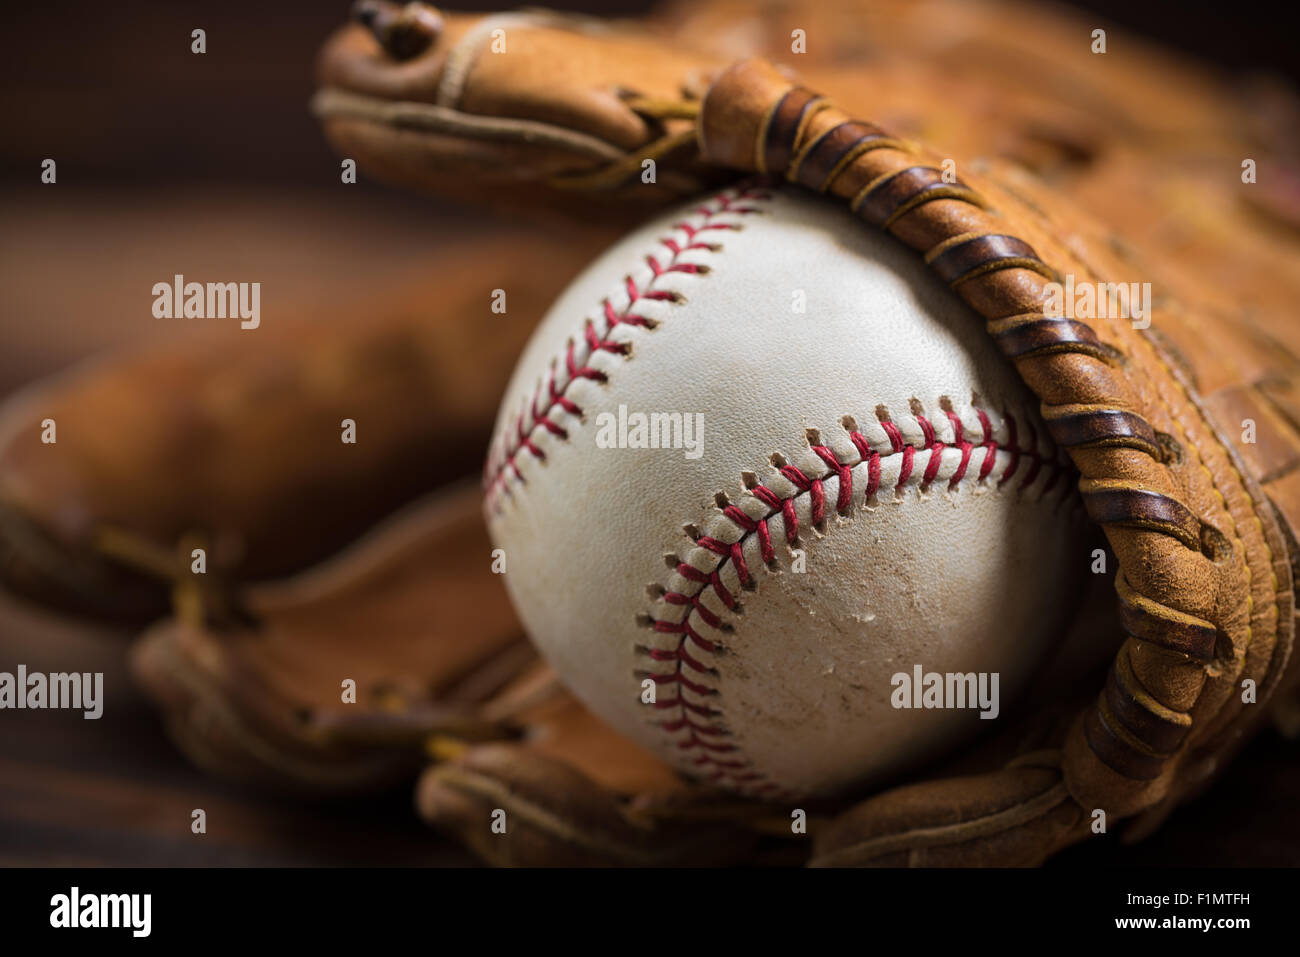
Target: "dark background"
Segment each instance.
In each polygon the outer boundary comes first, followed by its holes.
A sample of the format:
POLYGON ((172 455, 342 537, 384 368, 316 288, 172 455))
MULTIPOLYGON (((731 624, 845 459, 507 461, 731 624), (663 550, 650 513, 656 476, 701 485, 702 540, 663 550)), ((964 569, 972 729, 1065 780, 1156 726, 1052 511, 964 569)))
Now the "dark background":
MULTIPOLYGON (((169 183, 241 183, 326 188, 337 185, 337 169, 305 107, 313 88, 311 67, 322 40, 348 16, 348 0, 279 0, 273 3, 136 0, 127 4, 56 2, 8 5, 0 48, 4 84, 0 107, 4 119, 0 164, 5 184, 32 183, 31 170, 46 156, 60 157, 61 182, 146 187, 169 183), (196 26, 208 30, 208 54, 197 58, 189 52, 189 34, 196 26)), ((1080 0, 1067 8, 1096 15, 1097 27, 1124 27, 1234 73, 1272 73, 1300 80, 1294 33, 1299 20, 1293 4, 1200 3, 1181 0, 1080 0)), ((653 6, 644 0, 556 0, 539 6, 597 14, 634 15, 653 6)), ((464 0, 448 9, 495 12, 515 5, 464 0)))
MULTIPOLYGON (((207 273, 274 278, 279 296, 322 314, 358 308, 366 285, 407 278, 468 232, 529 228, 368 182, 340 192, 337 163, 307 111, 315 50, 348 13, 346 2, 208 3, 142 0, 125 5, 94 2, 8 5, 0 38, 0 361, 0 396, 94 352, 151 338, 188 335, 192 324, 161 327, 138 308, 141 276, 169 275, 195 262, 207 273), (58 189, 39 185, 39 164, 46 156, 58 159, 58 189), (189 54, 189 32, 198 25, 208 30, 208 55, 189 54)), ((467 863, 468 854, 439 842, 417 821, 407 791, 371 801, 305 805, 228 786, 193 769, 168 742, 155 713, 130 684, 123 657, 131 635, 64 621, 0 600, 0 669, 22 660, 33 670, 103 670, 112 721, 88 722, 69 712, 7 712, 0 719, 0 864, 240 865, 244 864, 467 863), (191 836, 188 817, 195 806, 208 810, 210 834, 191 836)), ((1152 839, 1129 849, 1108 838, 1064 853, 1052 866, 1300 864, 1300 769, 1296 747, 1269 731, 1252 744, 1210 795, 1182 809, 1152 839)), ((1297 79, 1293 26, 1262 6, 1094 0, 1073 6, 1096 13, 1098 26, 1130 28, 1234 72, 1271 72, 1297 79)), ((552 7, 596 13, 635 14, 646 3, 555 3, 552 7)), ((459 9, 498 9, 468 1, 459 9)))

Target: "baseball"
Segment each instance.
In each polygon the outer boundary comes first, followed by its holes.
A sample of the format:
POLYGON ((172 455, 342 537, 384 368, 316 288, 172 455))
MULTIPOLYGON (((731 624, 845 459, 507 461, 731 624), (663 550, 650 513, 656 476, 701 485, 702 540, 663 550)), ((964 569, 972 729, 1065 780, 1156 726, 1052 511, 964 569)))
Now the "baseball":
POLYGON ((525 349, 504 398, 485 470, 486 514, 510 595, 532 639, 570 688, 600 717, 695 779, 755 797, 824 796, 872 785, 953 750, 994 725, 1024 690, 1059 640, 1086 560, 1068 458, 1051 444, 1032 397, 969 309, 898 242, 859 223, 838 203, 773 187, 746 184, 701 200, 639 228, 602 255, 556 302, 525 349))

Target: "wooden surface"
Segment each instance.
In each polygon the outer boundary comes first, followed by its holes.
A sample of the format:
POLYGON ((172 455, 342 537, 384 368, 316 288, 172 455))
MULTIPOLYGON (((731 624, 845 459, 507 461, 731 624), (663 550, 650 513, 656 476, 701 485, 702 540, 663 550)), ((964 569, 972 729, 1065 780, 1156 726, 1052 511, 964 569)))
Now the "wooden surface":
POLYGON ((0 600, 0 670, 11 670, 18 661, 39 672, 69 669, 104 673, 105 703, 103 718, 85 721, 77 711, 6 711, 0 720, 0 865, 230 866, 234 865, 471 864, 470 856, 439 841, 413 814, 410 795, 398 792, 373 800, 316 804, 258 794, 211 779, 189 765, 168 740, 150 705, 131 684, 124 659, 130 635, 66 623, 0 600), (191 813, 198 807, 206 811, 208 833, 197 836, 190 831, 191 813))

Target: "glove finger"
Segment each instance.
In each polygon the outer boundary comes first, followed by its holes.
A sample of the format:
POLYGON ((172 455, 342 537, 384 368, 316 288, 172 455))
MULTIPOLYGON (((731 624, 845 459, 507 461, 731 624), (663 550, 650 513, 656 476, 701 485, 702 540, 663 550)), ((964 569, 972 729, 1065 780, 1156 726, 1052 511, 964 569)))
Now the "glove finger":
POLYGON ((131 648, 130 663, 133 677, 153 701, 173 742, 197 766, 212 775, 269 790, 308 796, 348 795, 378 791, 412 777, 421 762, 418 749, 369 748, 330 743, 312 734, 292 701, 276 700, 252 675, 236 678, 217 641, 176 621, 158 624, 131 648), (240 693, 258 696, 259 708, 250 708, 247 699, 234 696, 236 683, 240 693))
POLYGON ((132 653, 134 674, 165 714, 178 742, 199 763, 247 778, 325 793, 382 787, 419 766, 424 740, 434 732, 477 740, 504 735, 501 725, 481 715, 481 706, 536 659, 523 637, 491 562, 476 488, 465 486, 409 509, 341 556, 296 578, 250 590, 244 604, 253 624, 231 628, 180 619, 166 621, 145 634, 132 653))
POLYGON ((843 813, 815 836, 813 866, 1036 866, 1060 848, 1088 834, 1082 809, 1071 798, 1057 767, 1019 766, 981 775, 925 782, 889 790, 843 813))
POLYGON ((429 768, 420 779, 416 801, 420 815, 434 827, 459 839, 487 861, 497 866, 663 866, 740 861, 749 853, 758 838, 731 824, 680 824, 667 821, 644 822, 628 812, 627 800, 566 763, 522 744, 489 744, 472 748, 456 760, 429 768))
POLYGON ((443 13, 427 47, 415 53, 384 48, 384 30, 355 25, 338 31, 321 53, 313 109, 338 153, 357 159, 360 169, 398 185, 453 195, 508 209, 552 209, 570 218, 599 209, 602 222, 620 210, 633 216, 734 177, 693 161, 693 125, 680 105, 703 88, 702 76, 722 62, 644 26, 630 29, 574 16, 530 11, 484 17, 443 13), (652 189, 641 179, 646 158, 657 161, 652 189), (598 188, 584 189, 590 176, 601 176, 598 188), (503 42, 509 56, 493 56, 503 42))

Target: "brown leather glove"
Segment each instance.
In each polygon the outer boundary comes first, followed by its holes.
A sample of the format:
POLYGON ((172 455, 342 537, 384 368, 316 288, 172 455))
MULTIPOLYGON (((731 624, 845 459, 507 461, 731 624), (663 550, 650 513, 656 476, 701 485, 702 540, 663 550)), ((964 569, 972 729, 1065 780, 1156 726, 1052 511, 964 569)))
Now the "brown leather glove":
MULTIPOLYGON (((1264 716, 1263 702, 1296 679, 1288 665, 1294 626, 1294 527, 1300 517, 1299 334, 1281 318, 1296 292, 1296 235, 1261 222, 1261 209, 1287 223, 1283 191, 1240 183, 1240 162, 1256 153, 1275 168, 1292 161, 1288 143, 1266 138, 1230 94, 1193 69, 1123 48, 1106 61, 1061 39, 1059 22, 1043 23, 1024 46, 1049 51, 1061 88, 1024 93, 1026 64, 989 26, 948 50, 900 6, 885 5, 889 29, 850 31, 844 24, 874 15, 841 11, 834 36, 871 36, 907 52, 845 64, 863 52, 812 57, 806 72, 835 95, 838 109, 760 60, 719 70, 717 56, 667 44, 646 66, 647 33, 611 36, 546 20, 426 23, 421 52, 383 48, 391 34, 344 31, 325 52, 317 111, 343 151, 376 148, 393 116, 432 161, 422 169, 383 170, 415 186, 515 196, 509 183, 526 181, 538 204, 551 207, 576 187, 587 200, 616 201, 629 189, 644 203, 674 199, 664 171, 698 174, 700 164, 780 176, 849 204, 859 217, 917 250, 971 307, 1043 403, 1043 415, 1080 470, 1082 498, 1116 553, 1117 628, 1099 630, 1094 641, 1118 651, 1104 689, 1037 752, 975 777, 921 783, 879 795, 846 812, 817 836, 819 862, 1033 863, 1088 834, 1098 812, 1148 828, 1211 776, 1264 716), (1159 293, 1149 331, 1118 320, 1051 319, 1044 314, 1044 285, 1069 275, 1101 281, 1150 280, 1159 293), (557 159, 554 145, 568 134, 595 136, 618 156, 557 159), (940 155, 909 140, 919 127, 949 132, 940 155), (896 137, 867 121, 911 112, 917 117, 896 137), (511 130, 524 120, 545 125, 535 153, 511 130), (1110 214, 1109 230, 1072 207, 1072 194, 1110 214), (497 151, 503 163, 462 163, 463 151, 497 151), (940 70, 959 61, 958 80, 917 66, 918 51, 940 70), (533 82, 556 63, 566 65, 554 87, 533 82), (975 150, 1000 153, 1021 163, 967 159, 975 150), (486 39, 496 27, 510 52, 492 53, 486 39), (696 152, 680 152, 692 114, 696 152), (640 181, 646 160, 655 161, 655 183, 640 181), (945 159, 955 159, 958 181, 942 175, 945 159), (700 74, 714 77, 706 96, 698 98, 700 74), (662 152, 663 136, 675 134, 675 153, 662 152), (348 111, 337 110, 339 89, 350 97, 348 111)), ((955 8, 925 10, 926 27, 958 14, 955 8)))
POLYGON ((464 239, 454 254, 394 288, 373 290, 328 318, 280 317, 255 331, 108 356, 10 397, 0 409, 0 580, 12 590, 57 607, 140 623, 160 616, 179 599, 193 604, 201 584, 208 616, 230 601, 230 587, 280 577, 321 562, 400 506, 453 481, 478 473, 499 397, 519 350, 552 298, 583 265, 600 236, 571 234, 565 246, 488 236, 464 239), (202 545, 209 552, 206 577, 189 576, 191 549, 202 545), (356 422, 356 443, 341 442, 344 418, 356 422), (495 289, 506 292, 504 316, 491 311, 495 289), (42 442, 45 419, 57 425, 57 443, 42 442))
POLYGON ((191 608, 150 628, 131 650, 132 673, 163 711, 171 735, 193 760, 208 770, 275 789, 318 795, 375 791, 412 778, 424 759, 423 745, 433 734, 454 735, 459 741, 492 740, 510 733, 480 714, 481 705, 537 660, 513 615, 498 577, 487 572, 490 551, 473 485, 461 483, 407 507, 334 558, 287 579, 250 586, 239 592, 240 622, 222 620, 191 608))
MULTIPOLYGON (((600 25, 538 15, 503 22, 376 5, 325 50, 316 107, 333 142, 367 172, 436 192, 579 217, 628 217, 754 170, 784 177, 852 203, 860 216, 918 251, 973 309, 1043 403, 1044 416, 1081 471, 1084 500, 1120 562, 1110 595, 1075 624, 1083 663, 1101 652, 1116 659, 1103 690, 1044 710, 997 740, 856 805, 809 808, 813 850, 791 833, 780 854, 817 863, 1034 863, 1090 833, 1096 809, 1145 829, 1209 781, 1297 676, 1288 663, 1294 627, 1295 524, 1300 515, 1300 333, 1284 319, 1300 283, 1292 208, 1276 181, 1240 184, 1242 158, 1279 170, 1295 158, 1252 107, 1194 69, 1114 41, 1107 57, 1092 55, 1080 24, 1007 3, 978 18, 960 4, 788 4, 753 19, 725 1, 665 9, 650 25, 600 25), (1099 280, 1150 280, 1159 295, 1151 328, 1140 332, 1124 321, 1053 320, 1042 315, 1042 284, 1067 273, 1099 280), (726 64, 751 53, 778 54, 847 111, 828 106, 764 63, 726 64), (790 56, 790 28, 808 30, 810 54, 790 56), (1080 200, 1107 221, 1100 227, 1071 204, 1080 200), (1011 41, 997 27, 1010 16, 1022 27, 1011 41), (1257 703, 1242 703, 1242 681, 1254 681, 1257 703), (1240 442, 1245 418, 1254 422, 1256 442, 1240 442), (944 151, 929 154, 911 141, 923 137, 944 151), (960 183, 937 172, 951 158, 960 183), (892 138, 849 116, 891 127, 892 138)), ((406 667, 397 641, 365 675, 412 673, 423 694, 373 697, 355 725, 382 729, 359 751, 355 727, 332 739, 314 729, 345 724, 335 685, 363 666, 345 650, 366 642, 344 627, 328 640, 342 662, 310 689, 248 636, 289 634, 274 609, 234 594, 228 606, 253 610, 242 632, 218 631, 204 618, 164 627, 151 642, 213 666, 149 666, 145 644, 140 668, 193 754, 207 747, 205 732, 187 733, 184 674, 221 675, 223 654, 278 688, 271 718, 251 718, 257 699, 205 678, 212 711, 234 705, 247 734, 222 733, 214 764, 313 780, 257 753, 269 738, 313 768, 343 759, 343 779, 379 782, 416 737, 440 759, 419 787, 422 813, 499 863, 685 862, 759 853, 757 834, 790 833, 791 809, 751 805, 671 779, 563 696, 545 701, 471 680, 472 696, 450 692, 513 646, 484 628, 451 667, 406 667), (506 834, 491 831, 493 811, 504 810, 506 834), (320 715, 294 729, 286 714, 320 715)), ((368 601, 346 575, 315 596, 323 609, 368 601)), ((1081 662, 1042 681, 1047 699, 1088 672, 1081 662)), ((289 642, 304 657, 336 614, 312 615, 317 626, 289 642)), ((1286 97, 1269 97, 1262 116, 1291 115, 1286 97)), ((488 561, 467 562, 467 575, 489 581, 488 561)), ((470 640, 431 631, 433 644, 470 640)))
POLYGON ((804 84, 905 139, 930 143, 968 173, 973 163, 1014 189, 1033 182, 1093 213, 1106 225, 1105 240, 1145 257, 1144 270, 1166 263, 1224 304, 1287 310, 1299 281, 1291 267, 1300 230, 1300 111, 1293 90, 1261 80, 1234 83, 1137 38, 1112 31, 1106 54, 1092 53, 1091 31, 1100 25, 1084 15, 1013 0, 939 0, 922 5, 906 0, 778 0, 758 6, 747 0, 681 0, 663 5, 645 22, 611 22, 534 10, 483 17, 377 2, 356 5, 366 23, 341 29, 321 53, 314 110, 339 153, 357 159, 363 172, 412 188, 529 212, 544 209, 582 221, 669 205, 727 178, 698 157, 692 120, 710 78, 732 61, 757 54, 799 73, 804 84), (1241 163, 1250 157, 1270 173, 1248 188, 1240 181, 1241 163), (806 52, 792 52, 794 31, 805 34, 806 52), (646 183, 646 160, 654 160, 655 180, 646 183))

